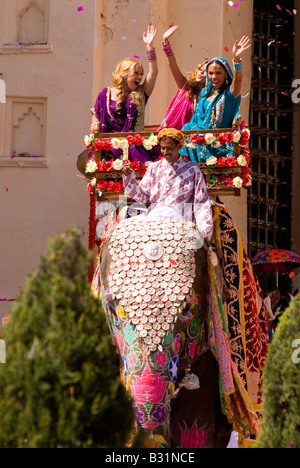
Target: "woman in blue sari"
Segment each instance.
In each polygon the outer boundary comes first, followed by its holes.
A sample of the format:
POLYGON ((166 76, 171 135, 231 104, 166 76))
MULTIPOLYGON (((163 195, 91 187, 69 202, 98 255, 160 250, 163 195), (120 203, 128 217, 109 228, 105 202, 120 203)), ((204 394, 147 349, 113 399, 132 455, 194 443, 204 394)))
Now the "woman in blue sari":
MULTIPOLYGON (((214 58, 207 64, 206 71, 207 76, 206 81, 206 87, 202 90, 196 110, 190 122, 184 126, 182 130, 190 130, 197 131, 202 129, 231 128, 234 120, 238 118, 241 100, 241 96, 243 75, 242 71, 243 67, 241 57, 242 53, 252 46, 248 37, 243 36, 240 42, 236 41, 233 48, 233 72, 229 64, 224 58, 220 57, 214 58)), ((219 148, 203 145, 205 146, 199 146, 195 149, 186 146, 180 151, 182 155, 187 155, 192 162, 205 162, 210 156, 214 156, 218 157, 233 154, 232 146, 224 145, 219 148)))

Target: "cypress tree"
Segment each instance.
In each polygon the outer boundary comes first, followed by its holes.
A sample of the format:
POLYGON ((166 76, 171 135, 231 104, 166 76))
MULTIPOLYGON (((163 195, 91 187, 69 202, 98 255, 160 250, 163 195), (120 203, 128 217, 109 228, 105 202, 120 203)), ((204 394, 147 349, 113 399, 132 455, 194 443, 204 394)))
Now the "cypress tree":
POLYGON ((10 313, 10 319, 3 329, 3 336, 6 346, 6 364, 0 365, 0 448, 82 448, 123 447, 130 433, 134 423, 133 405, 120 382, 119 371, 104 313, 98 301, 92 296, 87 277, 91 258, 82 244, 77 229, 70 227, 66 233, 49 241, 46 253, 41 259, 38 268, 29 275, 10 313))
POLYGON ((278 328, 275 333, 270 349, 264 373, 262 415, 263 413, 262 431, 257 444, 257 448, 300 448, 300 293, 291 302, 285 313, 281 316, 278 328))

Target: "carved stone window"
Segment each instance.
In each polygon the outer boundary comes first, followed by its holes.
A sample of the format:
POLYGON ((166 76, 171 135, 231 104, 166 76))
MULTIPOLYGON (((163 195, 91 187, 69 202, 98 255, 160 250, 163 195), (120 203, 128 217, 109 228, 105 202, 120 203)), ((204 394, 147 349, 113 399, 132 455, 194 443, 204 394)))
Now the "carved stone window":
POLYGON ((25 44, 43 43, 47 43, 47 37, 45 11, 45 1, 37 3, 30 1, 23 9, 19 11, 17 20, 18 22, 18 27, 17 29, 18 33, 17 42, 25 44))
POLYGON ((47 166, 46 155, 46 124, 45 126, 47 100, 44 98, 14 98, 8 97, 7 99, 4 120, 3 144, 2 153, 0 160, 0 165, 9 166, 47 166))
POLYGON ((53 51, 53 47, 48 44, 49 12, 49 0, 6 0, 5 9, 6 14, 0 21, 1 28, 0 33, 0 54, 19 53, 48 53, 53 51))

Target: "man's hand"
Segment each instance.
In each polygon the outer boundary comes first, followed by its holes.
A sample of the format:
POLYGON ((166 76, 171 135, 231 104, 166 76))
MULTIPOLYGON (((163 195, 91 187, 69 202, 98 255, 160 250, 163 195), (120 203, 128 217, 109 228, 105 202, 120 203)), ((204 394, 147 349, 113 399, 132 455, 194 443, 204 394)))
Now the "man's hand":
POLYGON ((124 162, 123 160, 122 174, 126 176, 130 175, 133 171, 133 169, 131 165, 130 161, 126 160, 124 162))

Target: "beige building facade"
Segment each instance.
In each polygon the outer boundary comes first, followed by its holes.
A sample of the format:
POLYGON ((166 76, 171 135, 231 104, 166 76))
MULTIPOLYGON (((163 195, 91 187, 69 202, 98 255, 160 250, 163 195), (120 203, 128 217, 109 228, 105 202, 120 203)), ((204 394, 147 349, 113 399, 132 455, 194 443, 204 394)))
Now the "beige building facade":
MULTIPOLYGON (((155 43, 159 67, 159 74, 156 87, 147 105, 146 124, 160 124, 166 109, 177 89, 161 47, 162 35, 171 24, 179 24, 179 29, 171 40, 181 71, 187 74, 206 58, 222 55, 231 62, 231 50, 235 39, 239 39, 244 35, 252 36, 253 20, 253 0, 238 2, 236 7, 223 0, 112 0, 0 0, 0 89, 5 89, 5 98, 0 101, 0 322, 11 306, 10 300, 16 296, 27 275, 37 264, 45 249, 47 239, 63 232, 69 224, 78 226, 87 245, 88 237, 89 197, 86 191, 86 182, 76 170, 76 158, 84 149, 83 138, 89 131, 91 116, 89 111, 101 89, 111 84, 113 70, 117 62, 127 57, 138 56, 147 68, 147 58, 142 36, 150 22, 158 27, 155 43), (19 157, 25 153, 31 157, 19 157)), ((240 198, 229 197, 224 201, 242 233, 246 247, 247 237, 247 193, 244 189, 240 198)), ((244 59, 244 81, 242 95, 242 116, 248 121, 251 83, 251 51, 247 52, 244 59)), ((299 210, 297 202, 299 186, 296 161, 294 176, 294 247, 300 254, 300 235, 299 210)), ((295 105, 295 153, 300 149, 297 134, 300 123, 295 105)), ((299 20, 297 16, 297 27, 300 35, 299 20)), ((297 61, 297 69, 300 79, 300 69, 297 61)))

